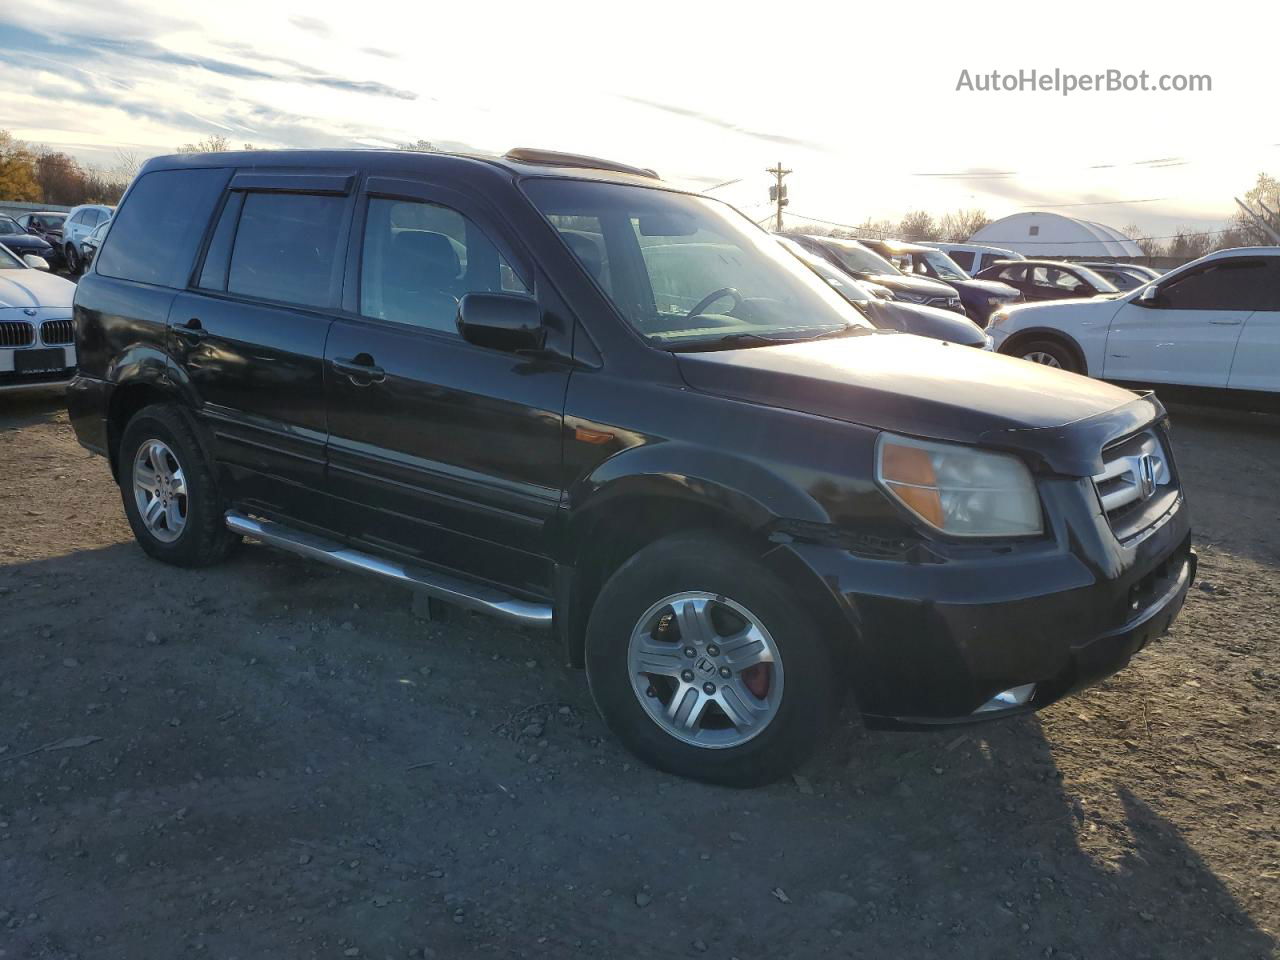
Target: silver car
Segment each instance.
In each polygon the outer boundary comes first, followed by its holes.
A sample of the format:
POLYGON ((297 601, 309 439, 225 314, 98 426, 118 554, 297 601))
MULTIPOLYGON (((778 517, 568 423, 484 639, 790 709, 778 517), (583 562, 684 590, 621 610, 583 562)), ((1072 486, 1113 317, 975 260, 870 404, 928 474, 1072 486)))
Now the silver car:
POLYGON ((74 374, 77 362, 72 315, 72 301, 76 286, 66 279, 35 268, 0 246, 0 392, 20 391, 64 387, 74 374))

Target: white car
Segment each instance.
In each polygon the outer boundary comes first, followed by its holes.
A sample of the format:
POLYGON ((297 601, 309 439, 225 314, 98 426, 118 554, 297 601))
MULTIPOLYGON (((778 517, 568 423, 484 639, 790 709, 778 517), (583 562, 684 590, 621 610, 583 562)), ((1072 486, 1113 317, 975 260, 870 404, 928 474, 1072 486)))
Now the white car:
POLYGON ((77 285, 65 279, 33 268, 0 245, 0 392, 64 387, 74 374, 76 365, 72 302, 77 285))
POLYGON ((1015 306, 994 314, 988 329, 999 352, 1112 381, 1137 384, 1163 384, 1248 391, 1280 392, 1280 246, 1223 249, 1194 261, 1118 297, 1050 302, 1015 306))
POLYGON ((86 204, 72 208, 68 213, 62 229, 62 243, 67 272, 76 276, 84 270, 84 255, 83 242, 94 230, 98 225, 110 219, 113 215, 115 207, 99 204, 86 204))
POLYGON ((945 253, 972 277, 999 260, 1020 260, 1026 258, 1021 254, 1008 249, 982 244, 943 242, 922 242, 921 245, 933 247, 945 253))

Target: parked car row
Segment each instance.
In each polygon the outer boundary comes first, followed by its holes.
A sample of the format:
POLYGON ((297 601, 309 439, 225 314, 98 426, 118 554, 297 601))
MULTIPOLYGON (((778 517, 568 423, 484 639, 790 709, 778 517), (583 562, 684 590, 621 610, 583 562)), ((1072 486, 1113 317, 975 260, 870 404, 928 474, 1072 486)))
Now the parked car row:
POLYGON ((0 216, 0 243, 19 256, 30 253, 41 257, 49 268, 59 268, 74 276, 83 272, 92 253, 85 245, 91 235, 98 235, 95 244, 99 243, 113 215, 114 207, 100 204, 85 204, 73 208, 66 213, 46 211, 26 213, 18 217, 0 216))
POLYGON ((65 385, 75 371, 77 357, 73 331, 72 306, 75 284, 63 278, 33 267, 27 258, 34 259, 35 255, 20 258, 0 243, 0 393, 65 385))

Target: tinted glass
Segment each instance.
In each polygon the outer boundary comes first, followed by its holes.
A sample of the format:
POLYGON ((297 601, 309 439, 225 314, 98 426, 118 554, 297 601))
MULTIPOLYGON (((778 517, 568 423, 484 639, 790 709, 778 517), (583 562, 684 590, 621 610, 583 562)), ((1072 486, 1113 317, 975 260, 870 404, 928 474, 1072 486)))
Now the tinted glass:
POLYGON ((1160 287, 1162 305, 1170 309, 1191 310, 1251 311, 1260 308, 1260 304, 1275 300, 1274 294, 1268 295, 1268 284, 1276 279, 1274 269, 1268 267, 1266 260, 1260 258, 1216 261, 1180 277, 1172 279, 1160 287))
POLYGON ((331 302, 338 241, 346 202, 343 197, 277 193, 249 193, 245 197, 230 261, 227 283, 228 292, 258 298, 307 306, 323 306, 331 302))
POLYGON ((111 277, 172 287, 185 287, 197 252, 216 201, 229 176, 229 171, 217 169, 154 171, 141 177, 130 190, 95 260, 95 272, 111 277))
POLYGON ((1026 268, 1023 266, 1008 266, 999 271, 997 278, 1003 281, 1020 282, 1025 278, 1026 268))
POLYGON ((18 235, 26 233, 17 222, 7 217, 0 217, 0 235, 18 235))
POLYGON ((966 271, 971 271, 974 267, 974 261, 975 257, 974 253, 967 251, 952 251, 949 255, 951 260, 966 271))
POLYGON ((460 298, 469 292, 528 292, 528 287, 477 225, 452 208, 424 202, 371 198, 366 219, 361 272, 361 314, 456 334, 456 317, 460 298))

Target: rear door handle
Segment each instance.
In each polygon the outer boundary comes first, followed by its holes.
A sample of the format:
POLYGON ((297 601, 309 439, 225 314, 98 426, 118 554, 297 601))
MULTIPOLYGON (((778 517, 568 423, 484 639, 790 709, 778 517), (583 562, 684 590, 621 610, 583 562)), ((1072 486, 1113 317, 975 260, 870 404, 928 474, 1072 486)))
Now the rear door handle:
POLYGON ((177 335, 190 344, 196 344, 208 334, 203 328, 200 320, 193 317, 183 325, 174 328, 177 335))
POLYGON ((381 383, 386 379, 384 369, 375 364, 373 359, 370 355, 363 353, 351 359, 341 358, 334 358, 331 362, 335 370, 346 375, 353 384, 359 386, 365 386, 375 383, 381 383))

